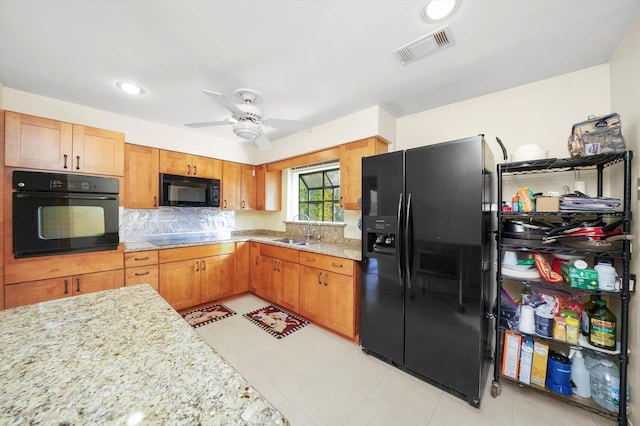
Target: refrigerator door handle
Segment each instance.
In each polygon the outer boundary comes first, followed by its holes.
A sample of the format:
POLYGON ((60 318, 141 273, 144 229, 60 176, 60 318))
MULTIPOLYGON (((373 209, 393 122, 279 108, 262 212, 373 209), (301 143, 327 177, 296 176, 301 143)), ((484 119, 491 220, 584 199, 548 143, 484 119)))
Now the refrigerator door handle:
POLYGON ((407 197, 407 201, 405 218, 405 222, 404 224, 405 230, 403 238, 404 244, 404 264, 406 280, 407 284, 407 288, 411 288, 411 254, 410 250, 411 242, 411 219, 411 193, 409 193, 407 197))
POLYGON ((402 245, 404 240, 402 237, 402 227, 401 216, 403 199, 403 195, 404 194, 400 193, 397 212, 397 218, 396 241, 396 260, 399 277, 399 285, 403 287, 403 266, 402 249, 402 245))

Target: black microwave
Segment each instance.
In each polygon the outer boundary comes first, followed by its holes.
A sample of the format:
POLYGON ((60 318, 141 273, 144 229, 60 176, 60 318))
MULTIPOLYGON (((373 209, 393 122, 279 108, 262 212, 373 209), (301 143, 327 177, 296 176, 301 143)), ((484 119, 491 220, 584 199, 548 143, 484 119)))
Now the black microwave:
POLYGON ((221 185, 219 179, 213 179, 165 174, 160 174, 160 206, 189 207, 209 207, 220 208, 220 191, 221 185))

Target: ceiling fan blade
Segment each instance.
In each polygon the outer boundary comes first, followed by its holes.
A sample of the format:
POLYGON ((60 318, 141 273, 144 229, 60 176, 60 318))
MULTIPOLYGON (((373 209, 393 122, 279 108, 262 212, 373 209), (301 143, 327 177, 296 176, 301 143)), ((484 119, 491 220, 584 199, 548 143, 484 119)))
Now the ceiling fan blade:
POLYGON ((279 119, 275 119, 271 118, 269 119, 264 119, 263 122, 266 125, 270 127, 287 129, 291 130, 300 131, 306 130, 310 128, 310 125, 307 123, 293 120, 279 119))
POLYGON ((223 125, 232 124, 232 122, 228 119, 224 120, 218 121, 203 122, 189 123, 185 124, 185 126, 193 128, 210 127, 223 125))
POLYGON ((271 143, 267 137, 263 134, 254 139, 254 141, 257 147, 261 150, 267 150, 271 148, 271 143))
POLYGON ((211 91, 204 90, 205 95, 206 94, 223 106, 230 111, 235 114, 242 115, 243 113, 237 106, 230 101, 223 95, 219 93, 211 91))

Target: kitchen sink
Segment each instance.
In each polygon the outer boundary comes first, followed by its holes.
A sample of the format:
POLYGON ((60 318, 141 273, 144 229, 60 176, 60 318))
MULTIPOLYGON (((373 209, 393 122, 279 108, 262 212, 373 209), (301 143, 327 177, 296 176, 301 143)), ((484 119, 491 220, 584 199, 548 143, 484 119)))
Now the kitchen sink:
POLYGON ((294 245, 309 245, 313 244, 313 241, 308 241, 295 239, 287 238, 277 238, 279 239, 275 239, 272 241, 276 242, 294 245))

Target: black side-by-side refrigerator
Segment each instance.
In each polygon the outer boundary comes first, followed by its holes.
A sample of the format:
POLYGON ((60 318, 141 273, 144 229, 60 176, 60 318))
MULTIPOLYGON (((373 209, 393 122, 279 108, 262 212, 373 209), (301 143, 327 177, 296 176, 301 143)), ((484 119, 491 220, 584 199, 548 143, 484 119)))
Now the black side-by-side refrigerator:
POLYGON ((363 158, 362 169, 363 257, 362 266, 361 345, 364 352, 378 357, 469 402, 473 406, 479 406, 492 355, 491 282, 492 181, 494 166, 492 154, 482 135, 473 137, 363 158))

